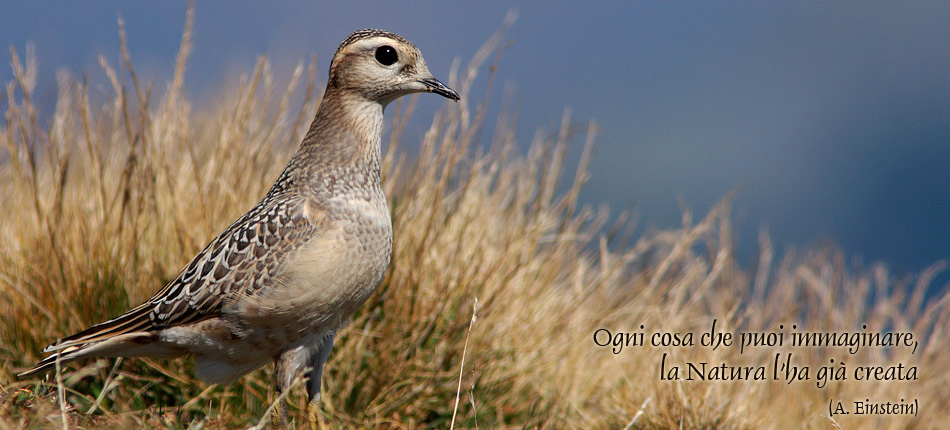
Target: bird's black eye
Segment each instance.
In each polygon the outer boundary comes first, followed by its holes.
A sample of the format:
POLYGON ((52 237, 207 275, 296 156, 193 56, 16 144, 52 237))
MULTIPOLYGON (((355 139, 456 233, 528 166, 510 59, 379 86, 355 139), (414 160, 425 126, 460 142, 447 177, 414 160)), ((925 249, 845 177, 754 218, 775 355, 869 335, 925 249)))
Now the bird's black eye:
POLYGON ((376 60, 383 65, 388 66, 393 64, 398 61, 398 56, 396 50, 390 46, 387 45, 380 47, 376 50, 375 55, 376 60))

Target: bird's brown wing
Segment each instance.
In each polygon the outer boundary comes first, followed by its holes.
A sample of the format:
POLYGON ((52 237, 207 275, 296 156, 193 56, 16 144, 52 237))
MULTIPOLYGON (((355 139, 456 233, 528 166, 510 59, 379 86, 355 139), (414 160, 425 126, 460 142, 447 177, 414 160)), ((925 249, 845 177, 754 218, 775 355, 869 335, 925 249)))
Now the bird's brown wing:
POLYGON ((44 353, 98 341, 127 333, 158 330, 167 327, 199 321, 219 314, 224 300, 241 295, 252 295, 272 283, 276 269, 283 258, 306 241, 318 228, 320 216, 304 198, 273 198, 269 195, 262 202, 231 225, 213 240, 172 280, 148 301, 114 319, 100 323, 47 347, 44 353))

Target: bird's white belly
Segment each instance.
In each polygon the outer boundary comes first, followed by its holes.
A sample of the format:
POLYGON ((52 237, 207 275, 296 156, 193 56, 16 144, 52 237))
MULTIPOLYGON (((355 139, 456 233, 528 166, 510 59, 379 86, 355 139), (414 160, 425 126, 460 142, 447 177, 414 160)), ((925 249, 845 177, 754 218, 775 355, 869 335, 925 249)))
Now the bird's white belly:
POLYGON ((289 349, 303 347, 321 339, 329 333, 330 329, 319 330, 292 342, 284 336, 280 336, 278 331, 267 333, 258 330, 245 337, 237 337, 232 334, 229 325, 218 319, 212 319, 190 326, 174 327, 163 331, 160 336, 160 343, 175 345, 194 354, 196 366, 196 376, 204 382, 226 384, 235 381, 246 374, 271 362, 282 352, 289 349))

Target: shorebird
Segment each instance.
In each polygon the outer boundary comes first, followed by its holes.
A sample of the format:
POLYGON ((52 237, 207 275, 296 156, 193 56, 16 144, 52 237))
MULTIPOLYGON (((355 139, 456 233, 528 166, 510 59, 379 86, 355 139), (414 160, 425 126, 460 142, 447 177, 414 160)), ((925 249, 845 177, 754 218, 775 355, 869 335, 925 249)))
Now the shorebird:
MULTIPOLYGON (((430 92, 458 101, 459 95, 431 75, 418 48, 405 38, 390 32, 368 28, 349 35, 336 50, 331 62, 325 93, 308 133, 272 187, 262 200, 211 241, 176 277, 150 299, 122 315, 60 340, 43 350, 53 354, 18 376, 27 377, 55 368, 57 359, 62 363, 90 357, 150 357, 169 358, 192 354, 196 363, 196 377, 208 383, 227 384, 268 363, 275 362, 277 394, 287 391, 301 370, 309 369, 307 387, 311 420, 319 400, 322 370, 333 344, 336 332, 377 288, 390 262, 392 247, 392 221, 380 180, 381 134, 386 104, 409 93, 430 92)), ((276 426, 283 427, 287 419, 283 401, 273 419, 276 426)))

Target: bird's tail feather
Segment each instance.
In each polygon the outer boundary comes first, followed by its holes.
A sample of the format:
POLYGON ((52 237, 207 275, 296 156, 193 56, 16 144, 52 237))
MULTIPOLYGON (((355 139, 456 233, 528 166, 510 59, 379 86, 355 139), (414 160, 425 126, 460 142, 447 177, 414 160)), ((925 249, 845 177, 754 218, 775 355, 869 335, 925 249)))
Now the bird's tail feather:
MULTIPOLYGON (((128 356, 136 356, 138 352, 154 352, 158 345, 148 346, 156 340, 155 332, 150 332, 154 327, 148 315, 150 310, 148 306, 143 304, 114 319, 97 324, 87 329, 67 337, 45 348, 43 352, 56 352, 37 363, 33 368, 18 374, 19 379, 26 378, 55 369, 57 358, 62 364, 89 357, 128 356)), ((171 354, 167 352, 161 355, 175 356, 179 354, 171 354)))
POLYGON ((128 333, 116 336, 99 341, 56 349, 56 353, 38 362, 33 368, 18 374, 19 378, 24 379, 54 369, 58 359, 63 364, 89 357, 126 357, 147 355, 154 357, 171 357, 178 356, 182 352, 171 350, 166 346, 156 345, 157 335, 149 332, 139 332, 135 333, 128 333))
POLYGON ((148 315, 150 308, 143 304, 116 318, 95 325, 84 330, 69 336, 45 348, 43 352, 51 352, 100 341, 124 334, 143 331, 151 329, 153 325, 148 315))

